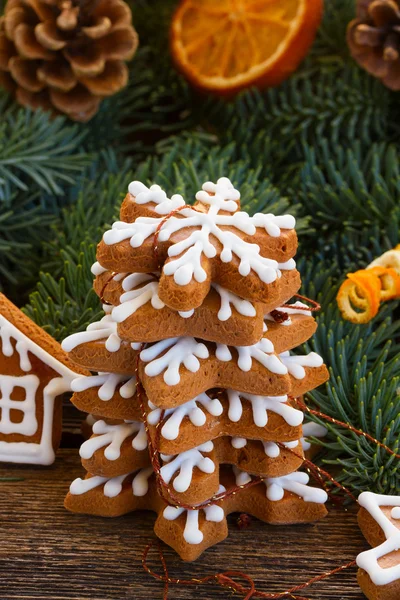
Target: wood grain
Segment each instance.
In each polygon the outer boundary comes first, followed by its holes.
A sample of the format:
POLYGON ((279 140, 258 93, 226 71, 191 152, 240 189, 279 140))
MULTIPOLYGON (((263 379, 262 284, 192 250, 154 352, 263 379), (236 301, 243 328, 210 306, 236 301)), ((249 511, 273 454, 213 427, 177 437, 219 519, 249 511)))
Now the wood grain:
MULTIPOLYGON (((77 450, 65 448, 60 451, 55 465, 46 469, 2 464, 0 476, 23 477, 23 482, 0 482, 0 600, 22 599, 49 600, 156 600, 162 597, 162 585, 143 571, 141 561, 144 548, 154 537, 152 529, 154 518, 151 513, 140 512, 114 519, 72 515, 63 508, 63 500, 71 481, 83 474, 77 450)), ((176 577, 201 577, 207 574, 230 569, 245 570, 254 578, 259 589, 270 592, 278 592, 352 560, 360 551, 368 547, 357 526, 354 507, 346 513, 342 508, 331 507, 329 517, 318 523, 304 526, 272 527, 254 520, 249 529, 239 530, 234 516, 230 517, 230 535, 226 541, 209 550, 194 564, 183 564, 171 549, 164 547, 170 574, 176 577)), ((360 600, 364 598, 357 585, 355 567, 316 585, 306 593, 312 600, 360 600)), ((171 587, 170 600, 240 598, 212 584, 200 587, 171 587)), ((155 561, 154 568, 159 571, 159 566, 155 561)))

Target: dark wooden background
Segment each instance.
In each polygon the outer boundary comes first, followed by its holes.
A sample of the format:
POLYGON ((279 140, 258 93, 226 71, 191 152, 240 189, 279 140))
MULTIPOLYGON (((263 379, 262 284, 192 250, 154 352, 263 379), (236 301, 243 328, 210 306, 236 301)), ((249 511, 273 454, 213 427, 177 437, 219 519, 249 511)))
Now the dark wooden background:
MULTIPOLYGON (((0 465, 0 477, 18 477, 21 481, 0 482, 0 600, 115 600, 157 600, 162 597, 162 585, 144 572, 141 562, 143 550, 154 537, 153 530, 154 515, 142 511, 115 519, 73 515, 64 510, 63 500, 71 481, 82 474, 77 447, 80 442, 77 419, 74 415, 66 419, 67 430, 55 464, 49 468, 9 465, 0 465)), ((226 570, 244 570, 255 579, 258 589, 271 593, 285 590, 314 576, 351 561, 361 551, 368 547, 357 525, 355 507, 347 510, 330 506, 328 517, 316 524, 299 526, 272 527, 253 519, 250 528, 239 531, 234 514, 230 516, 230 533, 228 539, 207 551, 194 563, 183 563, 172 550, 164 546, 165 554, 171 576, 191 578, 226 570)), ((355 567, 315 585, 303 594, 314 600, 360 600, 364 598, 357 584, 355 567)), ((227 590, 210 584, 199 587, 170 587, 170 600, 241 598, 227 590)), ((155 560, 154 568, 160 572, 160 566, 155 560)))

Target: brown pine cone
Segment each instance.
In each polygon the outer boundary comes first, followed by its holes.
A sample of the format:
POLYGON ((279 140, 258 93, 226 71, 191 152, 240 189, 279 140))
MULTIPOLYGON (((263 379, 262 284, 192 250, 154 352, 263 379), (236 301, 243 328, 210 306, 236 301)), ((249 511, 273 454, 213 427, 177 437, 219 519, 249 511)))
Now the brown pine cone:
POLYGON ((22 105, 66 114, 73 120, 86 122, 97 112, 101 99, 117 92, 128 83, 128 69, 124 61, 131 59, 136 51, 138 40, 137 34, 131 22, 131 12, 124 0, 8 0, 4 15, 0 20, 0 83, 15 94, 16 100, 22 105))
POLYGON ((393 90, 400 90, 400 0, 359 0, 357 7, 357 18, 348 24, 347 39, 352 56, 365 70, 381 80, 389 88, 393 90))

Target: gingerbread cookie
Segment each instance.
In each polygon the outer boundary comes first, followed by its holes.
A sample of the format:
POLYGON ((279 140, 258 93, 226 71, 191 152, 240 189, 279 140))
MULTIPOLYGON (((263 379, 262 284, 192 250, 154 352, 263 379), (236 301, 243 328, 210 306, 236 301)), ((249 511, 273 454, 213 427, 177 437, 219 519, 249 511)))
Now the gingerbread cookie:
MULTIPOLYGON (((110 517, 122 515, 137 510, 149 509, 157 513, 155 528, 157 536, 175 549, 184 560, 190 561, 195 560, 207 548, 224 539, 227 535, 226 515, 232 512, 246 512, 268 523, 277 524, 305 523, 322 518, 326 513, 325 504, 327 497, 325 491, 308 486, 309 478, 307 474, 298 472, 278 478, 267 478, 261 483, 250 488, 245 488, 219 503, 197 510, 168 506, 158 495, 155 487, 154 476, 151 469, 144 469, 113 478, 99 477, 89 475, 85 480, 77 479, 72 483, 65 502, 66 507, 73 512, 91 514, 110 517)), ((217 492, 222 492, 229 487, 246 484, 251 479, 250 474, 227 466, 223 471, 221 479, 223 484, 217 492)))
MULTIPOLYGON (((159 299, 159 279, 156 275, 139 273, 123 276, 102 270, 97 262, 92 268, 93 273, 98 273, 94 283, 94 289, 102 300, 112 305, 112 318, 118 325, 118 333, 121 338, 134 342, 153 342, 163 339, 191 335, 206 340, 237 345, 252 345, 260 339, 267 327, 271 335, 276 324, 274 319, 277 303, 263 304, 242 299, 231 292, 214 283, 200 307, 185 312, 172 310, 159 299), (150 320, 155 325, 150 331, 147 324, 150 320), (270 315, 271 310, 275 311, 270 315)), ((294 330, 307 339, 315 332, 316 325, 307 306, 298 301, 287 307, 277 309, 280 317, 284 317, 283 323, 289 331, 280 330, 280 334, 286 333, 290 339, 294 330)), ((294 294, 298 289, 285 290, 285 294, 280 300, 278 307, 294 294)), ((293 347, 303 342, 295 340, 293 347)))
POLYGON ((159 342, 144 349, 140 352, 139 374, 148 398, 154 405, 166 408, 175 407, 209 389, 215 387, 231 387, 238 391, 254 394, 273 396, 288 394, 297 397, 325 382, 328 378, 328 373, 321 357, 313 351, 307 355, 291 355, 287 352, 276 355, 271 341, 264 337, 254 346, 231 347, 221 344, 205 344, 193 338, 175 338, 159 342))
POLYGON ((116 323, 112 318, 109 307, 105 305, 103 307, 106 314, 100 321, 90 324, 85 331, 76 333, 63 340, 62 345, 62 349, 70 355, 75 362, 92 370, 100 371, 106 369, 116 373, 133 373, 135 368, 135 363, 138 352, 141 346, 140 344, 135 344, 124 341, 118 336, 116 323))
MULTIPOLYGON (((267 336, 268 330, 261 341, 251 346, 231 346, 200 342, 195 338, 188 337, 163 340, 145 348, 140 352, 139 373, 148 397, 155 405, 170 409, 188 400, 213 387, 230 387, 248 393, 275 396, 285 394, 299 396, 328 380, 328 373, 320 356, 313 352, 304 356, 291 354, 287 351, 276 354, 272 341, 267 336)), ((112 320, 111 315, 106 315, 93 329, 72 335, 63 342, 62 348, 70 352, 71 359, 93 370, 103 370, 111 365, 113 372, 121 374, 133 374, 135 369, 139 345, 122 341, 115 332, 114 326, 108 327, 112 320), (106 323, 105 331, 99 327, 106 323)), ((275 324, 284 331, 284 325, 275 324)))
POLYGON ((356 564, 360 567, 358 573, 358 581, 362 590, 369 600, 398 600, 400 596, 400 496, 381 495, 370 492, 364 492, 359 495, 358 501, 361 507, 358 516, 359 525, 368 542, 373 548, 358 555, 356 564))
POLYGON ((326 492, 308 486, 308 475, 297 471, 303 460, 303 414, 289 396, 298 396, 327 380, 327 370, 317 353, 295 354, 290 351, 310 338, 316 328, 311 309, 302 303, 286 304, 301 284, 293 259, 297 244, 293 218, 268 215, 249 216, 239 211, 239 194, 224 177, 215 184, 205 183, 194 207, 185 207, 182 196, 169 197, 158 187, 133 183, 122 207, 120 219, 101 241, 92 271, 96 278, 94 288, 105 305, 106 317, 83 332, 71 336, 63 343, 71 358, 99 373, 73 382, 75 405, 94 414, 93 435, 81 447, 82 464, 90 475, 73 483, 65 504, 71 511, 114 516, 145 507, 158 513, 154 531, 186 560, 194 560, 204 549, 227 537, 225 513, 244 510, 270 523, 308 522, 325 516, 326 492))
MULTIPOLYGON (((160 429, 160 451, 170 455, 187 450, 196 445, 225 435, 245 437, 251 439, 291 441, 300 437, 301 431, 299 427, 303 420, 303 413, 295 408, 287 396, 266 397, 243 393, 228 390, 203 393, 180 406, 165 410, 162 416, 162 410, 143 398, 150 430, 153 435, 161 417, 162 421, 160 429)), ((71 401, 80 409, 109 419, 142 420, 142 415, 135 385, 131 385, 132 379, 125 380, 119 375, 104 373, 100 375, 77 379, 72 385, 75 392, 71 401)))
MULTIPOLYGON (((211 459, 218 468, 219 463, 232 464, 254 474, 263 474, 270 476, 289 473, 300 467, 303 461, 302 445, 299 439, 278 443, 268 440, 253 440, 237 436, 225 436, 216 438, 212 438, 196 447, 191 446, 189 450, 180 450, 174 454, 179 457, 179 461, 186 461, 186 470, 192 459, 192 450, 196 450, 195 454, 213 452, 211 459), (292 452, 285 450, 290 449, 298 449, 292 452)), ((81 446, 80 454, 84 468, 89 472, 95 475, 112 477, 150 465, 150 459, 147 453, 147 439, 143 423, 135 421, 129 421, 110 423, 100 419, 93 423, 93 435, 81 446)), ((165 462, 167 457, 172 455, 163 452, 162 457, 165 462)), ((273 437, 271 433, 264 437, 273 437)), ((214 491, 208 495, 213 495, 214 491)))
POLYGON ((162 267, 159 290, 159 298, 171 308, 181 311, 188 311, 200 306, 210 290, 211 281, 245 299, 279 304, 279 298, 290 297, 290 293, 282 293, 283 288, 300 286, 300 279, 292 259, 297 247, 297 238, 294 231, 295 221, 291 216, 276 217, 259 213, 251 217, 246 213, 240 211, 240 195, 227 178, 220 178, 216 184, 206 183, 201 191, 197 193, 195 206, 186 208, 165 219, 165 211, 173 205, 175 210, 184 205, 184 201, 178 206, 166 197, 161 190, 149 190, 138 182, 133 182, 121 209, 121 221, 114 223, 113 228, 105 233, 97 251, 97 259, 102 267, 120 273, 135 272, 152 273, 162 267))
POLYGON ((18 463, 48 465, 53 462, 60 443, 62 428, 62 394, 71 391, 71 382, 80 376, 90 374, 72 362, 57 342, 25 315, 0 292, 0 461, 18 463))

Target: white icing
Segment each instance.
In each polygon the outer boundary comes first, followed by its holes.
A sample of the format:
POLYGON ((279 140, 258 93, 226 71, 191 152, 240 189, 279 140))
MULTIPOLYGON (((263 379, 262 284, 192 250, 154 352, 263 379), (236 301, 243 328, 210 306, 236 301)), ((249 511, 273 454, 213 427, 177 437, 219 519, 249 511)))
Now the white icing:
MULTIPOLYGON (((124 480, 133 473, 128 473, 123 475, 111 478, 96 476, 84 479, 78 478, 71 483, 69 491, 73 495, 83 495, 98 487, 103 486, 103 493, 105 497, 112 498, 116 497, 121 493, 124 480)), ((153 472, 152 468, 146 468, 138 471, 132 481, 132 492, 134 496, 144 496, 148 490, 148 480, 153 472)))
POLYGON ((304 424, 302 429, 303 435, 301 442, 303 450, 306 451, 310 449, 311 443, 304 438, 311 436, 318 438, 321 438, 326 436, 328 432, 327 428, 317 423, 311 422, 307 422, 309 423, 304 424))
POLYGON ((246 472, 241 470, 237 467, 233 465, 233 472, 235 476, 236 484, 238 486, 243 486, 251 482, 252 479, 249 473, 246 472))
POLYGON ((148 363, 145 368, 146 375, 153 377, 165 371, 163 378, 166 384, 171 386, 176 385, 180 382, 180 375, 179 370, 181 365, 184 365, 190 372, 194 373, 198 371, 200 367, 199 358, 204 359, 208 358, 209 354, 207 347, 202 343, 197 342, 194 338, 186 337, 181 338, 171 338, 156 343, 141 352, 140 357, 143 361, 148 363), (168 351, 160 357, 160 354, 166 350, 168 351))
POLYGON ((278 501, 282 499, 285 491, 292 493, 300 497, 307 502, 317 503, 321 504, 326 502, 328 498, 327 493, 323 490, 319 488, 314 488, 307 485, 309 482, 309 478, 308 474, 301 472, 293 472, 293 473, 280 477, 272 478, 268 478, 264 480, 266 487, 266 492, 267 498, 271 501, 278 501))
POLYGON ((153 472, 153 467, 146 467, 148 468, 141 469, 135 476, 132 482, 133 495, 137 497, 141 497, 146 495, 148 491, 149 485, 149 479, 153 472))
POLYGON ((219 320, 224 322, 232 316, 231 304, 237 311, 237 312, 243 316, 250 317, 256 317, 256 310, 253 304, 247 300, 244 300, 231 292, 214 283, 211 285, 216 290, 220 297, 221 301, 221 305, 217 316, 219 320))
POLYGON ((0 433, 14 433, 29 437, 37 432, 36 410, 37 392, 40 383, 38 377, 34 374, 29 372, 32 368, 28 356, 28 352, 35 356, 43 363, 52 369, 59 376, 54 376, 45 387, 42 392, 43 402, 43 416, 41 433, 39 442, 8 442, 4 440, 0 441, 0 461, 18 463, 48 465, 53 463, 55 458, 52 440, 53 436, 53 426, 54 404, 56 398, 67 392, 71 391, 72 380, 76 378, 77 374, 63 364, 28 337, 0 314, 0 337, 2 344, 2 352, 4 356, 9 357, 13 355, 14 351, 12 340, 16 341, 15 350, 19 356, 21 369, 28 375, 18 376, 11 376, 0 373, 0 433), (25 391, 25 401, 13 401, 11 397, 13 389, 21 386, 25 391), (10 416, 10 410, 18 410, 24 414, 20 423, 11 423, 10 416))
POLYGON ((314 352, 311 352, 307 355, 291 355, 289 351, 282 353, 279 356, 282 362, 291 376, 298 380, 304 379, 306 375, 306 371, 304 367, 314 368, 322 366, 323 360, 321 356, 314 352))
POLYGON ((161 215, 166 215, 175 209, 185 204, 183 197, 178 194, 173 195, 170 200, 159 185, 153 185, 149 188, 139 181, 134 181, 130 183, 128 190, 130 194, 135 197, 135 202, 138 204, 143 204, 152 203, 156 204, 154 211, 161 215))
MULTIPOLYGON (((268 411, 278 414, 293 428, 303 423, 304 413, 287 404, 288 396, 280 396, 272 397, 247 394, 228 389, 226 391, 229 403, 228 418, 233 422, 239 422, 243 413, 243 401, 247 401, 251 404, 254 423, 259 427, 265 427, 268 422, 268 411)), ((205 392, 195 398, 175 408, 164 410, 164 417, 165 421, 160 433, 165 439, 174 440, 178 438, 183 420, 187 417, 195 427, 202 427, 206 422, 206 411, 214 416, 220 416, 223 412, 223 406, 218 399, 211 399, 205 392)), ((163 410, 148 402, 151 411, 148 415, 148 421, 150 425, 157 425, 163 410)))
POLYGON ((130 292, 136 289, 137 287, 149 282, 157 281, 155 274, 149 273, 133 273, 125 276, 122 282, 122 289, 126 292, 130 292))
MULTIPOLYGON (((136 312, 141 307, 150 302, 153 308, 159 310, 166 306, 160 299, 158 294, 159 286, 159 280, 148 274, 135 273, 125 277, 123 284, 124 293, 120 297, 121 304, 112 310, 112 317, 117 323, 121 323, 136 312)), ((244 300, 231 292, 214 283, 213 282, 212 286, 220 296, 221 304, 217 316, 220 321, 227 321, 232 315, 232 310, 231 305, 242 315, 248 317, 252 317, 256 316, 256 310, 253 304, 247 300, 244 300)), ((188 311, 177 311, 181 317, 186 319, 191 317, 196 312, 192 309, 188 311)))
POLYGON ((36 415, 36 394, 40 384, 39 378, 32 374, 18 377, 16 376, 0 375, 0 434, 18 434, 26 436, 32 436, 36 433, 38 426, 36 415), (15 400, 11 399, 12 392, 20 387, 24 393, 24 400, 15 400), (11 411, 17 411, 23 417, 17 424, 11 420, 11 411))
MULTIPOLYGON (((273 442, 262 442, 264 449, 265 454, 270 458, 277 458, 280 454, 280 448, 277 443, 273 442)), ((283 442, 283 445, 288 448, 291 449, 298 447, 299 443, 299 439, 291 442, 283 442)))
POLYGON ((235 436, 231 438, 231 445, 236 449, 240 449, 246 446, 247 444, 247 439, 235 436))
MULTIPOLYGON (((199 527, 199 516, 200 510, 189 510, 179 507, 167 506, 163 512, 163 517, 167 520, 172 521, 177 519, 181 515, 186 513, 186 522, 183 535, 186 542, 193 545, 201 543, 203 540, 203 535, 199 527)), ((212 522, 222 522, 224 518, 224 512, 222 508, 216 504, 200 509, 204 511, 205 519, 212 522)), ((224 487, 220 486, 217 494, 219 494, 225 491, 224 487)))
POLYGON ((106 272, 108 270, 101 266, 102 265, 98 262, 96 262, 92 265, 91 269, 91 273, 95 276, 98 276, 106 272))
MULTIPOLYGON (((194 278, 199 284, 207 279, 207 274, 202 265, 203 255, 210 259, 216 256, 216 249, 209 237, 214 236, 222 246, 220 257, 221 261, 227 263, 232 261, 234 254, 239 260, 238 272, 245 277, 253 270, 263 283, 271 283, 281 276, 281 269, 295 269, 295 263, 292 259, 281 265, 275 261, 261 256, 259 246, 246 242, 238 235, 231 230, 220 228, 228 226, 253 237, 256 232, 256 227, 263 227, 268 234, 276 236, 280 234, 280 226, 294 225, 294 218, 289 216, 280 217, 260 214, 251 217, 245 212, 231 212, 237 209, 236 201, 232 199, 237 193, 226 178, 222 178, 217 181, 218 194, 211 196, 205 189, 197 195, 203 204, 209 206, 208 212, 200 212, 192 208, 183 209, 178 217, 171 217, 164 222, 159 218, 139 217, 134 223, 114 222, 112 229, 104 234, 103 241, 110 246, 129 238, 131 246, 135 248, 140 247, 146 239, 153 235, 162 223, 158 238, 160 242, 169 240, 173 234, 185 228, 194 228, 187 237, 170 246, 168 253, 169 259, 163 266, 164 275, 173 275, 176 285, 185 286, 194 278)), ((210 189, 210 183, 205 186, 210 189)))
POLYGON ((193 475, 193 470, 197 467, 201 472, 209 474, 215 472, 215 463, 208 457, 204 457, 202 453, 207 453, 212 451, 213 447, 213 442, 206 442, 206 443, 185 452, 179 454, 172 458, 166 455, 162 455, 163 460, 170 460, 161 468, 160 473, 165 482, 168 484, 176 473, 178 473, 173 482, 174 489, 178 492, 185 492, 190 486, 193 475))
POLYGON ((193 310, 195 309, 190 309, 192 310, 184 311, 179 311, 178 313, 182 318, 186 319, 192 317, 195 311, 193 310))
MULTIPOLYGON (((187 416, 193 425, 197 427, 203 426, 206 421, 206 416, 205 411, 214 416, 220 416, 223 411, 223 407, 221 403, 218 399, 211 399, 205 392, 193 399, 176 408, 164 410, 164 417, 165 421, 160 433, 165 439, 174 440, 178 438, 181 424, 187 416)), ((152 425, 158 425, 162 411, 150 402, 148 406, 152 409, 148 416, 148 422, 152 425)))
POLYGON ((122 445, 125 440, 132 437, 132 446, 136 451, 141 451, 147 448, 147 438, 145 428, 143 423, 127 421, 123 423, 115 425, 109 425, 103 420, 99 420, 94 423, 92 431, 94 435, 88 440, 83 443, 80 449, 80 455, 82 459, 91 459, 97 450, 105 447, 104 454, 105 458, 111 462, 120 458, 122 445))
POLYGON ((109 352, 115 352, 119 350, 122 342, 117 333, 117 323, 115 322, 110 314, 106 314, 101 320, 90 324, 84 332, 79 332, 71 335, 62 341, 62 346, 63 350, 70 353, 73 349, 82 344, 103 340, 106 339, 105 346, 109 352))
POLYGON ((400 506, 396 507, 394 507, 391 512, 391 518, 396 519, 394 520, 400 519, 400 506))
POLYGON ((233 422, 237 422, 241 419, 243 411, 242 399, 246 400, 251 403, 254 423, 259 427, 265 427, 268 422, 268 410, 280 415, 290 426, 295 427, 299 425, 303 422, 304 416, 303 412, 296 409, 287 404, 288 396, 278 396, 272 397, 255 395, 238 392, 234 390, 227 390, 227 395, 229 402, 228 418, 233 422))
MULTIPOLYGON (((270 458, 277 458, 280 454, 280 448, 277 443, 268 441, 269 442, 263 441, 262 442, 265 454, 270 458)), ((247 444, 247 439, 239 437, 231 437, 231 444, 234 448, 239 449, 244 448, 247 444)), ((291 442, 284 442, 283 445, 288 448, 294 448, 298 446, 300 440, 296 440, 291 442)))
POLYGON ((216 206, 221 210, 233 213, 238 210, 238 202, 240 199, 240 192, 236 190, 228 178, 224 177, 220 177, 215 185, 213 182, 205 182, 202 186, 202 190, 196 193, 196 200, 209 206, 216 206))
POLYGON ((133 397, 136 391, 136 376, 131 377, 113 373, 99 373, 98 375, 85 377, 80 377, 72 381, 71 387, 73 392, 81 392, 93 388, 99 387, 98 392, 99 399, 103 401, 108 401, 112 398, 116 391, 118 386, 122 383, 118 393, 124 398, 129 398, 133 397))
POLYGON ((136 312, 140 308, 150 301, 153 308, 158 309, 162 309, 165 305, 160 299, 158 295, 159 282, 153 280, 141 287, 138 287, 121 295, 120 300, 121 304, 113 308, 112 313, 112 317, 117 323, 121 323, 136 312))
MULTIPOLYGON (((258 343, 250 346, 234 346, 238 354, 238 359, 237 363, 239 368, 243 371, 247 372, 251 370, 253 362, 253 359, 257 361, 270 371, 276 374, 285 375, 289 372, 286 367, 277 356, 273 354, 274 350, 274 347, 271 341, 266 338, 262 338, 258 343)), ((217 344, 216 352, 215 353, 217 358, 224 362, 228 362, 233 358, 229 347, 223 344, 217 344)))
POLYGON ((375 585, 380 586, 389 584, 400 579, 400 563, 392 567, 386 568, 382 568, 379 564, 379 559, 394 551, 400 550, 400 524, 395 523, 382 511, 381 507, 393 507, 391 511, 391 518, 397 520, 400 516, 400 496, 375 494, 371 492, 362 492, 358 498, 358 502, 362 507, 366 509, 382 530, 386 538, 385 542, 376 547, 362 553, 357 556, 357 565, 366 571, 375 585), (397 516, 392 516, 394 511, 397 516))
POLYGON ((86 493, 107 482, 109 478, 97 476, 93 477, 87 478, 86 479, 78 478, 73 481, 70 486, 69 492, 73 495, 81 495, 86 493))

